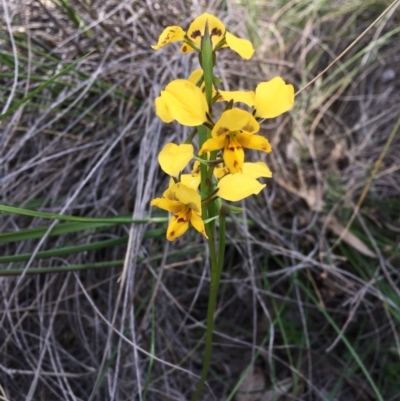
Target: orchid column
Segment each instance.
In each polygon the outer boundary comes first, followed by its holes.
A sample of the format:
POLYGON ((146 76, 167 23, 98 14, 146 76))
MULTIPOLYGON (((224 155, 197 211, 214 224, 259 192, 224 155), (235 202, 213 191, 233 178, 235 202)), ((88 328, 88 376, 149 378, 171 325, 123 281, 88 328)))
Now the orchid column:
POLYGON ((158 44, 152 47, 156 50, 171 42, 182 41, 181 54, 196 51, 199 55, 200 69, 196 70, 186 79, 175 80, 167 85, 155 102, 156 113, 166 124, 175 120, 180 124, 196 128, 193 135, 183 144, 167 144, 160 153, 158 159, 162 170, 171 177, 169 186, 164 192, 162 197, 152 200, 151 204, 172 213, 166 236, 167 240, 172 241, 184 234, 191 225, 207 240, 211 259, 211 284, 208 308, 205 353, 201 378, 191 400, 195 401, 199 398, 208 373, 211 355, 213 324, 213 319, 219 283, 224 260, 225 238, 225 211, 231 207, 220 200, 236 202, 259 192, 266 186, 257 180, 263 177, 269 178, 273 176, 267 165, 261 161, 255 163, 245 162, 244 148, 261 151, 267 153, 271 151, 271 145, 267 139, 257 134, 260 128, 258 120, 277 117, 291 108, 294 101, 294 89, 292 85, 287 85, 279 76, 261 83, 252 91, 223 91, 216 88, 220 81, 213 73, 217 50, 228 47, 244 59, 250 59, 255 51, 249 41, 239 38, 228 32, 220 20, 212 15, 204 13, 193 21, 186 33, 180 26, 167 27, 159 37, 158 44), (217 102, 227 102, 225 109, 217 119, 213 114, 213 105, 217 102), (194 157, 196 159, 191 174, 182 174, 183 170, 194 157), (195 157, 193 143, 197 138, 200 157, 195 157), (246 104, 246 110, 232 106, 238 102, 246 104), (219 231, 216 237, 216 221, 219 231))

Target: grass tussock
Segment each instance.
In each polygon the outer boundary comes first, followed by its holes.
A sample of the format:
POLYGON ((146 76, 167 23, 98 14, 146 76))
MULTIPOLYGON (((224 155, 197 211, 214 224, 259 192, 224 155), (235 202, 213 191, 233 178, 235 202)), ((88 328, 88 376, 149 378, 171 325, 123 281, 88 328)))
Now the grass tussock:
POLYGON ((190 132, 162 124, 154 115, 154 99, 171 79, 186 77, 197 64, 196 56, 181 56, 173 44, 156 53, 150 47, 167 24, 186 27, 193 17, 208 9, 224 21, 230 31, 252 40, 258 51, 248 63, 226 51, 219 62, 217 71, 225 86, 253 89, 257 82, 279 75, 298 89, 294 110, 273 123, 264 122, 262 131, 272 142, 273 152, 264 158, 275 174, 261 195, 247 200, 242 214, 229 216, 226 260, 216 314, 213 361, 203 400, 399 400, 400 329, 400 235, 399 110, 400 74, 399 9, 384 0, 352 1, 208 1, 166 1, 4 0, 0 46, 1 143, 0 289, 0 398, 6 400, 187 400, 195 388, 201 368, 210 270, 203 240, 192 231, 172 245, 164 240, 166 216, 149 209, 149 201, 162 192, 167 182, 158 167, 157 153, 166 142, 185 138, 190 132), (353 47, 307 89, 302 89, 359 37, 353 47), (386 13, 365 35, 360 36, 382 13, 386 13), (161 217, 158 223, 148 217, 161 217))

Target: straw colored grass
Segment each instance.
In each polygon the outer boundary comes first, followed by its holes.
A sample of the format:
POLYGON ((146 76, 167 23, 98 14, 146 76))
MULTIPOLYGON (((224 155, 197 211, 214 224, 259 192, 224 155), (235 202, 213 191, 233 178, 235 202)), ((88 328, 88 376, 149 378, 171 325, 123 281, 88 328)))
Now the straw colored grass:
MULTIPOLYGON (((201 369, 209 280, 209 267, 205 243, 193 230, 171 245, 165 241, 165 216, 148 207, 151 199, 160 195, 168 183, 158 167, 157 154, 166 142, 184 139, 190 132, 173 124, 165 125, 154 115, 154 99, 171 79, 187 77, 198 62, 195 56, 181 56, 175 44, 155 53, 150 47, 166 25, 186 25, 205 9, 214 13, 237 35, 251 39, 258 49, 252 61, 245 62, 227 51, 218 56, 217 73, 227 88, 253 89, 257 82, 279 75, 300 90, 322 71, 354 41, 392 4, 386 1, 210 1, 170 0, 166 1, 2 0, 3 11, 0 58, 1 130, 0 173, 1 205, 15 208, 0 215, 0 399, 16 401, 55 400, 187 400, 195 388, 201 369), (59 221, 53 214, 86 218, 59 221), (127 224, 133 219, 141 219, 140 224, 127 224)), ((217 307, 212 365, 203 400, 395 400, 399 398, 400 340, 400 264, 399 79, 400 73, 399 8, 394 6, 342 57, 327 72, 297 96, 293 110, 275 121, 262 123, 262 133, 270 139, 274 151, 263 158, 275 173, 265 191, 243 203, 243 213, 229 217, 225 268, 217 307)))

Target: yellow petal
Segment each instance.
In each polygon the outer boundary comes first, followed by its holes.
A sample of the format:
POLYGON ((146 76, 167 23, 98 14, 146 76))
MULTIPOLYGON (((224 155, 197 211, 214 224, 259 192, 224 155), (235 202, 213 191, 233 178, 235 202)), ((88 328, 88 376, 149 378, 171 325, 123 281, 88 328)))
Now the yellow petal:
POLYGON ((248 112, 237 108, 233 108, 233 109, 223 112, 220 118, 217 122, 212 130, 212 136, 215 137, 228 134, 229 132, 238 131, 244 131, 248 133, 253 133, 259 131, 259 124, 252 115, 248 112))
MULTIPOLYGON (((198 82, 199 82, 203 75, 203 70, 199 69, 197 69, 193 71, 188 78, 188 82, 189 81, 195 85, 197 86, 198 82)), ((214 85, 212 85, 212 97, 216 96, 217 92, 214 85)), ((205 92, 205 88, 204 90, 205 85, 204 80, 203 81, 200 86, 199 86, 203 93, 205 92)))
POLYGON ((208 238, 206 234, 205 229, 204 223, 200 216, 197 213, 191 212, 190 217, 190 221, 193 227, 201 234, 206 238, 208 238))
POLYGON ((189 27, 187 32, 187 36, 195 43, 200 47, 201 41, 201 37, 204 35, 206 22, 208 22, 208 27, 213 47, 224 37, 225 31, 225 27, 221 21, 213 15, 205 13, 195 19, 189 27))
POLYGON ((165 100, 165 97, 160 96, 155 99, 155 101, 156 115, 164 122, 169 123, 173 121, 174 119, 171 115, 168 108, 168 105, 165 100))
POLYGON ((269 81, 260 83, 257 87, 255 93, 255 116, 262 118, 273 118, 278 116, 291 109, 294 102, 294 86, 285 83, 281 77, 275 77, 269 81))
POLYGON ((255 179, 242 173, 235 174, 231 174, 227 175, 220 180, 218 184, 218 196, 223 199, 230 201, 239 201, 253 194, 258 194, 265 186, 265 184, 261 184, 255 179))
POLYGON ((223 155, 224 162, 230 173, 233 174, 241 172, 244 160, 244 152, 242 147, 237 140, 235 136, 228 135, 223 155))
POLYGON ((190 75, 188 78, 188 81, 195 85, 196 85, 199 80, 200 80, 203 75, 203 70, 201 69, 195 69, 190 75))
POLYGON ((152 45, 151 47, 155 50, 157 50, 169 43, 177 41, 181 41, 183 40, 185 36, 185 32, 181 27, 177 26, 170 26, 164 29, 164 30, 159 37, 157 45, 152 45))
POLYGON ((195 190, 199 187, 201 181, 201 177, 200 174, 182 174, 180 178, 181 182, 186 186, 195 190))
POLYGON ((255 95, 254 91, 225 91, 219 90, 218 92, 220 95, 218 101, 227 101, 227 102, 232 100, 234 103, 238 102, 242 102, 251 107, 254 107, 255 95))
POLYGON ((171 122, 170 118, 177 120, 180 124, 188 126, 198 126, 206 121, 206 113, 208 110, 208 106, 202 90, 187 80, 174 80, 166 86, 165 90, 161 92, 160 100, 156 100, 156 114, 165 122, 171 122), (165 117, 169 117, 169 119, 164 119, 165 117), (168 113, 164 113, 166 109, 168 113))
POLYGON ((164 192, 163 196, 169 199, 177 200, 177 201, 191 209, 197 213, 201 213, 201 198, 197 191, 193 189, 188 187, 182 183, 177 183, 168 188, 168 190, 164 192))
POLYGON ((173 241, 184 234, 188 230, 189 226, 189 221, 187 216, 183 214, 178 214, 180 215, 173 215, 170 221, 167 231, 166 237, 169 241, 173 241))
POLYGON ((270 143, 267 139, 260 135, 256 135, 243 133, 239 133, 236 135, 237 139, 244 148, 263 151, 268 153, 272 150, 270 143))
POLYGON ((213 170, 214 175, 217 179, 218 180, 222 178, 224 176, 229 173, 229 171, 225 165, 221 163, 221 164, 214 168, 214 172, 213 170))
POLYGON ((194 51, 194 50, 191 46, 186 43, 185 43, 181 46, 180 51, 180 52, 185 54, 194 51))
POLYGON ((257 162, 253 163, 249 162, 245 162, 242 167, 242 171, 244 175, 247 175, 255 179, 262 177, 270 178, 272 177, 272 173, 268 166, 265 163, 261 162, 257 162))
POLYGON ((202 155, 209 152, 221 149, 225 146, 226 141, 226 137, 225 135, 221 135, 213 138, 211 138, 205 141, 203 145, 199 151, 199 155, 202 155))
MULTIPOLYGON (((191 170, 192 175, 199 175, 200 173, 200 168, 201 166, 199 161, 197 160, 195 160, 193 164, 192 171, 191 170)), ((207 155, 207 159, 209 159, 209 155, 207 155)))
POLYGON ((170 199, 162 198, 156 198, 152 200, 150 204, 151 206, 155 206, 159 208, 167 211, 172 213, 176 213, 180 211, 183 207, 182 204, 176 201, 170 199))
POLYGON ((250 59, 254 53, 254 49, 250 41, 243 39, 237 37, 227 31, 225 37, 227 44, 231 50, 235 51, 237 53, 244 59, 250 59))
POLYGON ((173 143, 167 143, 159 154, 158 159, 160 165, 163 171, 170 176, 177 177, 181 171, 185 168, 194 155, 193 146, 190 144, 183 144, 177 145, 173 143))

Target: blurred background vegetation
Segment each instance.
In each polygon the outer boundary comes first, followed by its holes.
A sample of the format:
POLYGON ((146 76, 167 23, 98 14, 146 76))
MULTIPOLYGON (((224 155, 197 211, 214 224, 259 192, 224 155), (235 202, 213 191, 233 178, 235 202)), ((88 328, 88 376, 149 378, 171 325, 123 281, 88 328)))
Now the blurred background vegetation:
POLYGON ((267 401, 272 400, 400 400, 400 330, 400 139, 398 133, 400 121, 400 12, 398 0, 246 0, 166 0, 2 0, 0 43, 0 189, 0 400, 187 400, 194 389, 201 369, 209 282, 209 268, 205 243, 193 229, 175 243, 165 242, 166 215, 149 208, 150 199, 161 194, 168 183, 157 162, 157 154, 166 142, 183 140, 190 132, 174 124, 164 125, 154 115, 154 99, 171 79, 185 78, 199 65, 195 55, 182 56, 174 44, 156 52, 149 47, 168 24, 187 27, 192 19, 207 10, 219 17, 233 34, 253 40, 256 54, 247 62, 227 50, 219 53, 216 73, 222 80, 224 89, 253 89, 257 83, 279 75, 300 91, 345 50, 349 49, 329 70, 296 96, 295 107, 281 118, 262 123, 262 133, 270 139, 274 151, 263 158, 275 173, 263 193, 242 203, 243 214, 229 216, 225 267, 217 306, 212 367, 203 400, 267 401))

